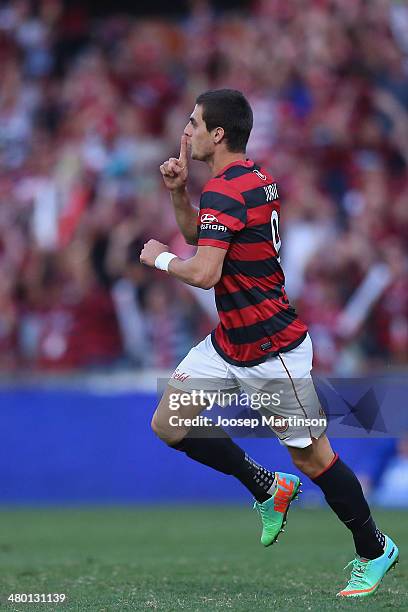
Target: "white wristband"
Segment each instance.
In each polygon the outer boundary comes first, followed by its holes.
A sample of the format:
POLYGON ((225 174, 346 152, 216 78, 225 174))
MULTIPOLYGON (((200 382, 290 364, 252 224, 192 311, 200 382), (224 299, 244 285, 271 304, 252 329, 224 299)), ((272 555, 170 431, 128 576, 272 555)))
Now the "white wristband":
POLYGON ((156 257, 155 263, 155 267, 161 270, 168 272, 169 263, 175 258, 178 257, 174 254, 169 252, 164 252, 160 254, 156 257))

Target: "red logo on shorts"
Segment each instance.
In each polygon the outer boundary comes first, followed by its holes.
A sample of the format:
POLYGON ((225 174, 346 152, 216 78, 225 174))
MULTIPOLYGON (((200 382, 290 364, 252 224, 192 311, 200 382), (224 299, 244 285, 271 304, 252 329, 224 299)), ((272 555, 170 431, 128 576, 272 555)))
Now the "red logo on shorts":
POLYGON ((289 421, 282 417, 274 417, 273 423, 272 427, 275 432, 279 433, 283 433, 287 430, 289 426, 289 421))
POLYGON ((182 382, 186 380, 186 379, 190 377, 191 376, 184 372, 180 372, 177 368, 172 375, 172 377, 173 379, 178 380, 182 382))

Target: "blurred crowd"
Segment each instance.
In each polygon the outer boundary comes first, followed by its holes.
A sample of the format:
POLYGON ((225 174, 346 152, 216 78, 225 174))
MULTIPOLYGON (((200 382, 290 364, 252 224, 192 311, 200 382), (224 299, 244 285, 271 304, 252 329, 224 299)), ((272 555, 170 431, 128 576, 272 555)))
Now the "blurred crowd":
MULTIPOLYGON (((179 137, 199 93, 209 88, 230 87, 244 91, 253 106, 255 122, 247 155, 268 167, 277 178, 282 204, 283 263, 287 280, 286 291, 309 326, 316 350, 316 367, 328 373, 354 373, 408 365, 408 4, 403 0, 257 0, 245 11, 217 13, 207 0, 190 1, 188 13, 177 19, 137 19, 119 14, 93 20, 81 5, 54 0, 14 0, 0 4, 0 371, 57 370, 126 366, 172 368, 215 324, 211 292, 195 291, 160 272, 142 267, 138 260, 143 242, 152 237, 169 245, 170 250, 185 258, 194 251, 181 240, 158 166, 178 151, 179 137)), ((190 191, 195 202, 209 174, 204 164, 191 162, 190 191)))

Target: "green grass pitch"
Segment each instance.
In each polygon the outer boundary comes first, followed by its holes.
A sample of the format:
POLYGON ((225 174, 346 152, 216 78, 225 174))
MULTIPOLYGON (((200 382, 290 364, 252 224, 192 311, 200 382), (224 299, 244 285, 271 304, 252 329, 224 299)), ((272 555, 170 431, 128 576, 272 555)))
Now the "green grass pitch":
POLYGON ((408 546, 408 513, 376 512, 377 523, 398 541, 402 558, 396 569, 388 574, 375 597, 363 600, 341 601, 335 599, 335 594, 345 583, 348 573, 342 569, 354 554, 349 534, 329 511, 294 508, 290 511, 287 529, 275 546, 265 549, 260 545, 258 516, 248 507, 172 507, 113 509, 16 510, 0 512, 0 609, 30 612, 36 610, 92 612, 138 610, 238 611, 275 610, 369 610, 408 610, 408 563, 403 552, 408 546), (67 601, 62 604, 11 604, 6 601, 9 593, 56 593, 66 593, 67 601))

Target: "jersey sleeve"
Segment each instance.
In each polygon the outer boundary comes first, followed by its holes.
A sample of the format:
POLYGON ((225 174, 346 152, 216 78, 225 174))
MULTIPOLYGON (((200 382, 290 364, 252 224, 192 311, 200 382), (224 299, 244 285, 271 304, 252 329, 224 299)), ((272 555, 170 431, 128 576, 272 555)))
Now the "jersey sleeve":
POLYGON ((198 246, 213 246, 226 249, 227 250, 234 235, 245 227, 246 223, 246 208, 244 200, 239 193, 224 187, 219 187, 210 183, 208 187, 202 194, 200 202, 200 209, 198 221, 198 246))

